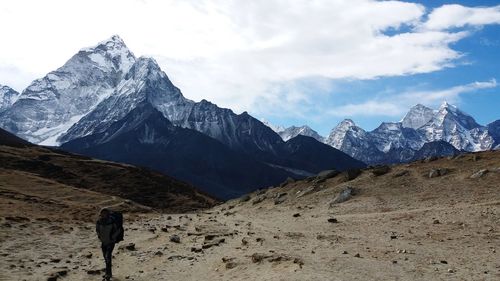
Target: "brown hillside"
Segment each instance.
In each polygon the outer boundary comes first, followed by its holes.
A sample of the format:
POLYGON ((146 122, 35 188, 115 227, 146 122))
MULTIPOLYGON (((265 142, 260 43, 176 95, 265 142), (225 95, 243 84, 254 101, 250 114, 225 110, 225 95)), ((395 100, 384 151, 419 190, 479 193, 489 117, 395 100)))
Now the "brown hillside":
MULTIPOLYGON (((197 191, 193 186, 166 176, 159 173, 129 165, 121 164, 93 159, 68 153, 58 150, 36 146, 18 147, 0 145, 0 175, 2 179, 0 190, 4 192, 24 194, 37 188, 45 188, 49 182, 53 185, 70 187, 79 192, 86 190, 126 199, 141 205, 147 206, 163 212, 184 212, 212 206, 216 201, 208 196, 197 191)), ((46 197, 57 196, 59 191, 54 190, 53 195, 48 188, 46 197)))

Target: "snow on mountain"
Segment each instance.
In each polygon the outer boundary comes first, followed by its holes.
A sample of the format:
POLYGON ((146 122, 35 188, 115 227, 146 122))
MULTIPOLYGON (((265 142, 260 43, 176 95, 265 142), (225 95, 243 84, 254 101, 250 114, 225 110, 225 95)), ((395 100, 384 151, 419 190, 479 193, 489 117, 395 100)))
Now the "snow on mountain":
POLYGON ((121 38, 116 35, 94 47, 82 49, 60 68, 35 81, 25 89, 14 104, 0 115, 0 126, 36 144, 57 145, 56 139, 81 118, 94 109, 96 105, 111 95, 120 81, 135 61, 135 57, 128 49, 121 38))
POLYGON ((444 102, 440 107, 438 111, 428 123, 418 129, 421 134, 425 136, 427 142, 443 140, 451 144, 456 148, 460 150, 473 151, 479 151, 491 148, 494 139, 488 135, 487 128, 480 125, 469 115, 459 110, 457 107, 444 102))
POLYGON ((495 126, 481 126, 469 115, 461 111, 457 107, 444 102, 437 111, 421 105, 413 106, 400 122, 385 122, 371 132, 367 132, 356 126, 352 120, 344 120, 336 127, 332 131, 325 143, 339 149, 353 157, 370 164, 391 163, 405 162, 411 160, 417 152, 427 143, 435 143, 432 149, 425 149, 427 154, 434 152, 438 155, 450 151, 444 145, 438 145, 440 141, 445 141, 460 151, 479 151, 491 149, 497 146, 495 142, 495 126), (439 149, 444 150, 439 153, 439 149))
POLYGON ((308 136, 313 138, 319 141, 320 142, 324 142, 325 138, 321 136, 315 131, 306 125, 299 127, 292 126, 285 129, 279 132, 279 134, 284 141, 287 141, 299 135, 308 136))
POLYGON ((0 112, 4 111, 5 110, 14 104, 14 103, 18 98, 20 94, 16 91, 9 87, 8 86, 0 85, 0 112))
POLYGON ((356 125, 351 119, 345 119, 336 126, 330 133, 330 134, 325 141, 325 143, 340 150, 354 158, 369 164, 380 161, 382 160, 383 152, 379 151, 371 139, 369 134, 364 130, 356 125))
POLYGON ((416 104, 418 105, 413 106, 401 121, 403 127, 417 129, 421 127, 430 121, 433 117, 436 112, 436 111, 425 106, 420 104, 416 104))
POLYGON ((272 129, 274 132, 278 133, 278 134, 286 129, 284 126, 279 125, 275 125, 271 123, 265 119, 261 119, 260 121, 265 125, 272 129))
POLYGON ((404 127, 402 123, 398 122, 383 122, 381 125, 371 132, 369 133, 370 137, 375 144, 377 148, 381 151, 385 153, 394 148, 410 148, 416 150, 420 149, 424 142, 423 138, 412 128, 408 128, 404 127))
POLYGON ((132 110, 139 102, 147 101, 175 125, 182 127, 196 130, 218 140, 234 149, 252 153, 258 151, 265 151, 275 153, 275 145, 282 143, 280 137, 269 128, 256 119, 246 113, 236 114, 229 109, 220 108, 216 105, 204 100, 197 102, 192 101, 184 97, 179 89, 173 85, 167 76, 160 68, 153 58, 140 57, 132 66, 128 72, 117 86, 115 92, 100 103, 89 113, 71 127, 59 140, 62 143, 85 136, 105 131, 113 122, 122 118, 132 110))

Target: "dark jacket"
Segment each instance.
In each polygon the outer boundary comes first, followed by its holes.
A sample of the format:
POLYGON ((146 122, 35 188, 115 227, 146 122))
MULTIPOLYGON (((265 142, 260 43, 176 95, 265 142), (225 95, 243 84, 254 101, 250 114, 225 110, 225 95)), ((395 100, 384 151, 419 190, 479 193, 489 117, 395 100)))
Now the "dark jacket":
POLYGON ((105 219, 99 219, 96 224, 96 229, 97 235, 103 246, 104 245, 108 245, 114 243, 116 243, 117 237, 119 234, 118 227, 117 225, 111 217, 109 217, 105 219))

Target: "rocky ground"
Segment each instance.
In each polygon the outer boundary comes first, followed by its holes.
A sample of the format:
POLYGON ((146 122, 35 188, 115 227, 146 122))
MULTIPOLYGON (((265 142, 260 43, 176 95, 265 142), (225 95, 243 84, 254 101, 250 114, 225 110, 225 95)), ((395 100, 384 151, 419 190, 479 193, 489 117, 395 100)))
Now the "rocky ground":
POLYGON ((381 167, 346 173, 326 172, 303 181, 290 181, 279 187, 260 191, 202 211, 180 214, 153 213, 141 209, 141 205, 86 190, 74 190, 70 193, 62 186, 53 185, 46 189, 60 188, 59 195, 44 196, 43 189, 1 184, 6 172, 0 173, 0 218, 0 280, 100 280, 103 264, 93 222, 95 208, 107 205, 121 206, 127 212, 125 240, 119 244, 114 255, 114 280, 500 280, 500 152, 486 152, 460 156, 453 159, 443 158, 390 167, 381 167), (62 212, 59 204, 70 206, 62 212))

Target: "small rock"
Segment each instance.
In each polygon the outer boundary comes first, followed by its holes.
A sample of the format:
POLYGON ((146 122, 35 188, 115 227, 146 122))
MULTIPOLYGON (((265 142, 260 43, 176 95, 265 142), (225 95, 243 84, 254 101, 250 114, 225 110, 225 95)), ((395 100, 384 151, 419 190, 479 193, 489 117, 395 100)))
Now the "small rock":
POLYGON ((335 170, 326 170, 317 174, 317 175, 314 180, 314 182, 319 183, 326 181, 326 180, 334 177, 341 173, 335 170))
POLYGON ((203 249, 201 248, 191 247, 191 252, 200 253, 204 252, 203 251, 203 249))
POLYGON ((163 252, 159 251, 158 251, 153 254, 156 256, 163 256, 163 252))
POLYGON ((489 172, 489 170, 487 169, 482 169, 474 173, 469 177, 472 179, 476 179, 481 177, 489 172))
POLYGON ((359 253, 357 253, 353 256, 359 258, 361 257, 359 253))
POLYGON ((330 223, 338 223, 338 220, 335 218, 329 218, 328 221, 330 223))
POLYGON ((300 258, 294 258, 294 259, 293 263, 296 264, 298 264, 301 269, 304 264, 304 261, 300 258))
POLYGON ((260 262, 266 258, 270 256, 263 254, 259 253, 255 253, 253 254, 252 254, 251 258, 253 263, 257 263, 260 262))
POLYGON ((87 274, 92 275, 98 275, 100 274, 102 270, 98 269, 95 269, 91 270, 87 270, 87 274))
POLYGON ((179 236, 174 234, 175 235, 170 236, 170 241, 174 243, 180 243, 181 241, 180 242, 180 238, 179 236))
POLYGON ((374 176, 380 176, 386 174, 390 171, 390 167, 387 165, 380 165, 382 166, 377 166, 371 171, 374 176))
POLYGON ((249 245, 248 244, 248 240, 245 236, 244 239, 243 237, 241 241, 243 246, 249 245))
POLYGON ((262 195, 260 195, 255 198, 252 202, 253 205, 259 204, 260 203, 266 199, 268 197, 264 194, 262 195))
POLYGON ((301 216, 300 213, 297 213, 293 214, 293 217, 300 217, 301 216))
POLYGON ((277 205, 282 203, 286 201, 287 197, 287 193, 280 193, 275 197, 274 202, 274 204, 277 205))
POLYGON ((449 173, 449 170, 445 168, 441 168, 443 169, 433 169, 429 172, 428 176, 429 178, 433 178, 441 176, 443 176, 449 173))
POLYGON ((440 263, 443 264, 447 264, 449 263, 445 260, 441 260, 440 263))
POLYGON ((227 270, 228 269, 232 269, 236 267, 237 267, 237 263, 232 261, 228 262, 227 262, 225 266, 227 270))
POLYGON ((126 245, 118 247, 120 248, 124 249, 123 248, 130 251, 135 251, 136 249, 135 243, 129 243, 126 245))
POLYGON ((241 203, 249 201, 251 199, 250 195, 246 194, 247 195, 243 195, 239 200, 241 203))
POLYGON ((342 253, 343 254, 348 254, 348 252, 344 250, 342 253))
POLYGON ((450 268, 450 269, 447 270, 448 273, 455 273, 456 271, 455 270, 450 268))
POLYGON ((398 263, 397 260, 393 260, 392 262, 393 264, 397 264, 398 263))
POLYGON ((409 174, 409 171, 407 170, 402 170, 404 171, 400 171, 396 173, 394 173, 393 178, 401 177, 409 174))
POLYGON ((433 224, 440 224, 440 221, 437 219, 436 218, 433 222, 433 224))

